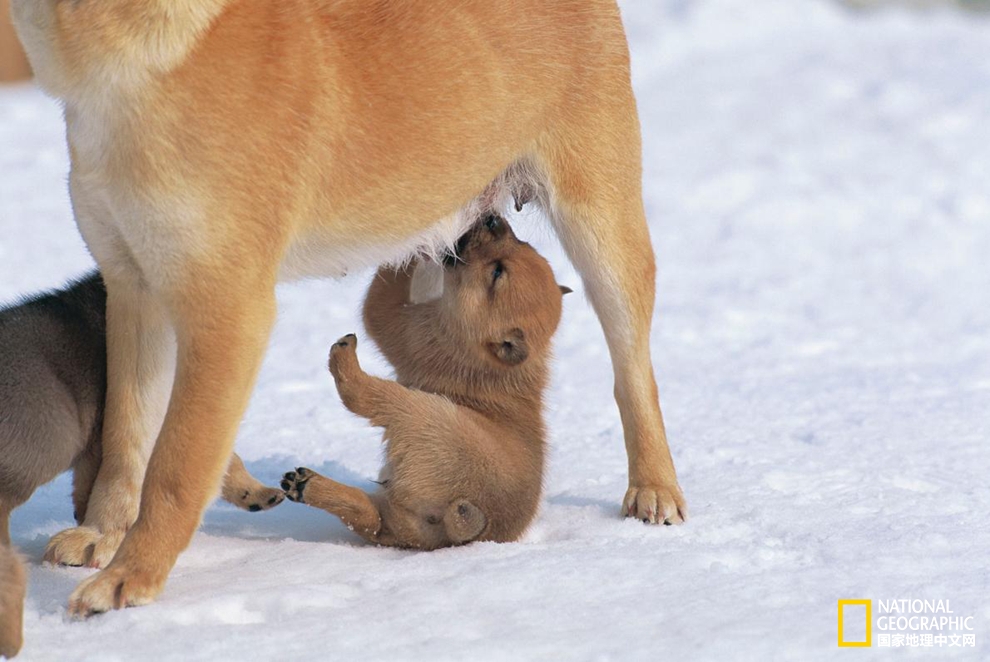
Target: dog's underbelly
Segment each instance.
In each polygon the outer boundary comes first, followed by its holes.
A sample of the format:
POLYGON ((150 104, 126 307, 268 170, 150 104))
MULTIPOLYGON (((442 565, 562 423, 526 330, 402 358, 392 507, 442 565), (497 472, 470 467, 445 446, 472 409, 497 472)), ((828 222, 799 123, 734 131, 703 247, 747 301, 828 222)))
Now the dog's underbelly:
POLYGON ((452 249, 458 239, 471 225, 477 217, 473 204, 463 209, 427 225, 426 229, 405 234, 401 230, 407 223, 393 225, 396 231, 392 234, 385 232, 373 237, 361 238, 348 240, 329 230, 316 231, 299 238, 289 247, 280 269, 280 280, 289 281, 317 277, 342 277, 351 272, 386 264, 401 265, 417 255, 441 256, 447 248, 452 249))
POLYGON ((383 265, 402 265, 418 255, 440 260, 446 251, 453 249, 457 241, 483 214, 494 211, 503 214, 512 201, 529 199, 537 180, 528 168, 517 162, 509 167, 467 204, 455 212, 431 222, 411 224, 408 219, 392 223, 379 219, 374 220, 375 232, 363 237, 351 232, 341 233, 329 228, 314 230, 297 238, 287 251, 280 268, 280 280, 288 281, 317 277, 342 277, 351 272, 383 265))

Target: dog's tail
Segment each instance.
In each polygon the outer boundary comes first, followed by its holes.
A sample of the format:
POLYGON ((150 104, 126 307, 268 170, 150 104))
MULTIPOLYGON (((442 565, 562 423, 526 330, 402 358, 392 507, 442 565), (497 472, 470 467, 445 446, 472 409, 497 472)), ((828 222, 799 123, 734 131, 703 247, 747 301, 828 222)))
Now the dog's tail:
POLYGON ((456 544, 462 544, 472 541, 482 534, 487 525, 487 519, 482 510, 466 499, 459 499, 449 504, 443 519, 446 531, 450 540, 456 544))
POLYGON ((23 612, 26 589, 26 573, 23 563, 13 548, 0 540, 0 658, 10 659, 17 655, 22 645, 22 636, 23 612))

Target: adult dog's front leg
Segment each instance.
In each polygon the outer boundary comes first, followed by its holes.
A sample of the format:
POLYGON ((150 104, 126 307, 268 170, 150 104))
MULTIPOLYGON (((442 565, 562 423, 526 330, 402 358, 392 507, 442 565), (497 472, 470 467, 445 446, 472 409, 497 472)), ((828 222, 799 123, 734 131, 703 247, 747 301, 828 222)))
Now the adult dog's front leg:
POLYGON ((137 518, 142 483, 152 445, 159 431, 168 401, 174 370, 174 341, 164 308, 151 297, 150 292, 111 270, 106 270, 105 278, 107 285, 108 384, 102 443, 102 460, 85 509, 81 525, 56 534, 49 542, 44 558, 49 562, 77 566, 105 567, 114 556, 127 531, 137 518))
POLYGON ((227 468, 238 424, 248 403, 274 319, 274 274, 264 278, 254 274, 235 273, 216 281, 217 271, 193 273, 165 295, 174 316, 178 349, 175 385, 165 420, 153 452, 143 487, 139 517, 106 569, 81 584, 70 598, 70 611, 81 615, 150 602, 160 591, 179 553, 187 546, 208 503, 214 495, 227 468))

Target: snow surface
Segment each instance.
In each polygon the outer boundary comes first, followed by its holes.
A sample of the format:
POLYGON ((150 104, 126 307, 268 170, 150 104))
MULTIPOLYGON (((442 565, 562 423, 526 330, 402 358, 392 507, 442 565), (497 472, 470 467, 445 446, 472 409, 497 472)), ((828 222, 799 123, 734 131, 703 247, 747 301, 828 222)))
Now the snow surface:
MULTIPOLYGON (((603 335, 581 296, 567 298, 548 413, 552 452, 542 512, 522 542, 416 553, 366 546, 329 515, 291 503, 258 515, 215 504, 156 604, 76 622, 66 619, 66 596, 91 570, 45 567, 39 562, 48 536, 70 525, 69 481, 63 475, 15 514, 12 534, 31 562, 23 660, 122 660, 421 659, 730 660, 865 658, 989 659, 990 626, 990 486, 990 24, 956 13, 854 15, 811 0, 630 0, 624 3, 644 129, 646 199, 661 271, 653 350, 673 453, 693 517, 684 527, 650 527, 616 516, 626 485, 626 463, 603 335), (861 597, 949 599, 956 614, 975 616, 976 649, 850 651, 836 647, 836 600, 861 597)), ((323 365, 331 341, 360 329, 357 312, 368 274, 337 282, 307 282, 280 289, 281 319, 237 447, 253 471, 271 484, 286 470, 302 464, 366 487, 379 466, 379 433, 343 410, 323 365)), ((51 286, 91 265, 71 218, 65 183, 67 164, 59 109, 32 88, 0 89, 0 299, 51 286)), ((550 257, 562 284, 581 285, 542 223, 528 218, 516 226, 550 257)), ((365 343, 361 357, 372 372, 388 371, 365 343)))

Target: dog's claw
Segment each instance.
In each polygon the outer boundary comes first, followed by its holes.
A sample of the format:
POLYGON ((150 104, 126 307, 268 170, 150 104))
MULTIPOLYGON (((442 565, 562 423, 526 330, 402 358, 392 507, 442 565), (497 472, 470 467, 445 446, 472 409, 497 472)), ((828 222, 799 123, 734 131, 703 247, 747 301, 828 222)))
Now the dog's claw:
POLYGON ((106 567, 115 554, 125 535, 124 531, 112 531, 105 533, 91 527, 81 526, 68 529, 53 536, 47 545, 44 557, 45 562, 57 565, 98 568, 106 567))
POLYGON ((165 581, 163 574, 144 572, 136 568, 127 568, 127 562, 121 562, 119 567, 110 566, 83 581, 70 596, 69 605, 69 614, 75 618, 83 618, 117 609, 148 604, 160 593, 165 581))
POLYGON ((680 524, 687 520, 687 509, 685 500, 679 488, 676 485, 672 487, 659 486, 651 487, 630 487, 623 502, 623 511, 626 517, 635 517, 646 523, 657 524, 661 522, 668 524, 680 524))

